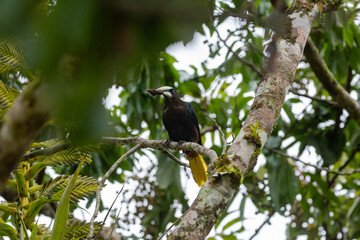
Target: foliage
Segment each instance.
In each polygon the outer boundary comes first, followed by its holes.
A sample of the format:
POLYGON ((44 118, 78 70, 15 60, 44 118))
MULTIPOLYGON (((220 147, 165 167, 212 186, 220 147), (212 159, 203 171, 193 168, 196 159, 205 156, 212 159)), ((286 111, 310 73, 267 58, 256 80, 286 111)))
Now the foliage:
MULTIPOLYGON (((143 136, 153 139, 168 139, 161 120, 162 100, 147 93, 146 89, 167 85, 176 87, 181 95, 191 102, 198 116, 203 141, 220 155, 222 149, 219 135, 207 115, 211 115, 221 127, 230 145, 238 132, 250 109, 257 83, 266 68, 268 57, 274 46, 266 39, 288 31, 285 16, 273 8, 270 1, 259 0, 241 1, 222 0, 212 1, 175 0, 171 1, 94 1, 82 0, 78 1, 0 1, 0 125, 17 97, 34 78, 40 78, 47 84, 49 102, 53 106, 53 117, 41 130, 29 149, 29 153, 67 143, 72 143, 65 148, 47 155, 39 155, 22 162, 9 181, 7 189, 15 190, 17 199, 7 199, 0 207, 0 233, 14 239, 24 230, 21 223, 36 236, 50 236, 49 230, 37 225, 34 220, 45 204, 60 200, 75 168, 86 152, 90 153, 82 172, 75 183, 75 188, 69 197, 72 205, 82 198, 89 199, 87 208, 91 204, 98 180, 129 147, 116 147, 109 145, 85 148, 83 144, 98 142, 100 136, 132 137, 143 136), (178 70, 176 58, 166 51, 166 47, 177 41, 189 41, 194 31, 200 33, 209 49, 209 57, 200 66, 191 66, 192 71, 178 70), (104 108, 102 101, 112 84, 119 90, 120 104, 109 109, 104 108), (45 171, 52 168, 61 176, 52 177, 45 171), (222 61, 215 68, 213 61, 222 61)), ((242 239, 246 225, 245 206, 252 203, 260 214, 271 216, 276 213, 288 218, 287 236, 290 240, 304 234, 308 239, 354 239, 360 237, 360 206, 359 173, 343 175, 360 166, 360 128, 344 110, 326 101, 334 101, 316 78, 307 62, 304 58, 299 67, 277 124, 260 157, 266 159, 244 178, 240 202, 234 202, 236 209, 229 210, 215 226, 216 239, 242 239)), ((134 188, 123 192, 128 198, 123 201, 126 211, 120 222, 119 230, 124 233, 131 225, 140 223, 142 229, 139 238, 157 238, 178 215, 189 207, 180 176, 181 168, 160 151, 141 150, 121 163, 117 174, 109 177, 109 181, 130 184, 134 188)), ((321 15, 315 22, 311 35, 325 62, 338 81, 355 99, 359 99, 360 50, 359 7, 356 1, 348 1, 338 11, 321 15)), ((88 228, 88 224, 68 220, 66 238, 83 238, 88 228)), ((252 132, 257 136, 257 125, 252 132)))
MULTIPOLYGON (((12 239, 49 239, 51 233, 48 229, 36 224, 35 220, 44 206, 60 202, 55 213, 63 218, 55 217, 55 222, 52 232, 53 236, 63 239, 59 233, 61 233, 68 238, 78 238, 86 236, 89 228, 88 223, 80 221, 71 217, 68 219, 70 203, 74 205, 81 199, 87 198, 95 192, 99 185, 98 181, 90 177, 82 176, 78 176, 82 166, 85 163, 91 163, 91 157, 87 157, 84 150, 94 149, 94 147, 70 147, 63 150, 37 154, 23 160, 12 174, 12 179, 8 181, 7 191, 15 191, 16 197, 12 199, 7 199, 6 203, 1 204, 1 209, 0 228, 1 236, 6 236, 12 239), (68 166, 73 166, 79 164, 78 170, 72 175, 63 175, 52 179, 45 172, 46 167, 55 167, 63 165, 68 166), (29 235, 27 230, 31 231, 31 238, 29 235), (47 182, 45 178, 50 178, 47 182)), ((1 113, 0 120, 2 121, 6 113, 19 94, 19 91, 7 85, 1 80, 0 82, 1 90, 1 113)), ((21 56, 20 50, 16 45, 15 41, 9 40, 5 43, 14 51, 14 59, 6 58, 9 62, 3 69, 5 80, 9 80, 6 74, 12 74, 25 68, 20 61, 16 62, 16 57, 21 56)), ((56 141, 54 138, 44 142, 38 141, 34 141, 29 148, 30 152, 36 153, 36 151, 49 149, 64 142, 56 141)), ((95 223, 95 229, 99 231, 100 223, 95 223)), ((21 75, 16 73, 17 77, 21 75)))

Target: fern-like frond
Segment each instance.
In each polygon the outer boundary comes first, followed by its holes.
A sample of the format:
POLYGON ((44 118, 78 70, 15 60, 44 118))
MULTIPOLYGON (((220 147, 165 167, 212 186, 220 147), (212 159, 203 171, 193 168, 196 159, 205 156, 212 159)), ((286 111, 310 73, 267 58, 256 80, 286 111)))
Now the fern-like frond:
POLYGON ((24 64, 24 58, 20 50, 18 45, 14 39, 7 37, 5 38, 0 39, 0 74, 3 74, 11 71, 15 71, 19 69, 20 66, 24 64))
POLYGON ((1 120, 8 109, 9 109, 15 100, 18 95, 19 95, 19 91, 18 91, 15 89, 6 85, 0 80, 0 118, 1 120))
MULTIPOLYGON (((48 163, 46 164, 56 166, 61 165, 72 166, 76 165, 80 163, 85 154, 86 153, 81 152, 75 148, 67 148, 69 149, 62 150, 55 153, 46 157, 46 158, 41 161, 44 163, 48 163)), ((87 155, 85 161, 86 164, 91 163, 91 157, 87 155)))
MULTIPOLYGON (((95 192, 99 186, 99 182, 95 179, 90 177, 84 176, 79 176, 76 180, 75 186, 71 193, 71 204, 75 204, 79 200, 83 199, 89 196, 95 192)), ((58 177, 43 185, 42 191, 41 192, 40 197, 46 197, 56 201, 60 200, 61 196, 69 182, 72 176, 67 176, 63 175, 58 177)))
MULTIPOLYGON (((84 221, 78 221, 80 220, 70 218, 68 221, 66 230, 65 234, 65 238, 68 239, 79 239, 85 237, 89 234, 89 223, 84 221)), ((99 230, 101 226, 101 222, 95 222, 94 224, 95 232, 99 231, 99 230)))

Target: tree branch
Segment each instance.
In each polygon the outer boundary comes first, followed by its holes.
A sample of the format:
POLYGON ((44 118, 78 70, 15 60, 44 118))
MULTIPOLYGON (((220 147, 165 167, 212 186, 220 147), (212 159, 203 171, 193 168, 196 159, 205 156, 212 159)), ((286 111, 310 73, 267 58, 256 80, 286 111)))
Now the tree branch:
POLYGON ((181 165, 188 168, 190 167, 188 163, 185 163, 183 162, 167 150, 165 149, 161 149, 160 151, 166 155, 171 159, 180 165, 181 165))
POLYGON ((318 79, 336 102, 349 113, 350 116, 356 121, 359 126, 360 124, 360 105, 356 101, 352 99, 350 95, 338 82, 325 63, 313 41, 309 37, 305 48, 304 53, 311 67, 315 74, 318 79))
POLYGON ((20 161, 24 153, 28 148, 31 142, 39 130, 44 124, 50 116, 50 111, 48 101, 44 100, 44 86, 40 84, 40 80, 34 80, 15 101, 11 108, 4 118, 4 122, 0 130, 0 188, 5 186, 5 184, 11 172, 20 161))
POLYGON ((167 140, 148 140, 140 137, 128 138, 103 137, 102 140, 103 142, 118 145, 133 145, 137 144, 142 143, 142 148, 164 149, 169 147, 170 148, 174 150, 192 150, 202 155, 207 156, 210 160, 211 163, 215 163, 218 157, 215 151, 204 147, 202 145, 192 142, 187 142, 179 144, 179 143, 172 141, 171 140, 167 146, 166 141, 167 140))

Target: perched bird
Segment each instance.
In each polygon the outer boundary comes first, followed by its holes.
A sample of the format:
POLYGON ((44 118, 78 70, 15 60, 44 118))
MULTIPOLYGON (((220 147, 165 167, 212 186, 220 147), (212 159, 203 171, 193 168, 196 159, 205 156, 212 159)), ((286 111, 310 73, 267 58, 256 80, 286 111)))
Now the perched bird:
MULTIPOLYGON (((155 89, 146 90, 153 95, 164 95, 163 123, 168 133, 170 141, 183 142, 195 142, 202 145, 198 121, 198 119, 193 108, 190 103, 182 101, 174 88, 168 86, 164 86, 155 90, 155 89)), ((201 187, 207 181, 207 166, 201 155, 194 151, 188 150, 184 152, 189 161, 193 176, 196 183, 201 187)))

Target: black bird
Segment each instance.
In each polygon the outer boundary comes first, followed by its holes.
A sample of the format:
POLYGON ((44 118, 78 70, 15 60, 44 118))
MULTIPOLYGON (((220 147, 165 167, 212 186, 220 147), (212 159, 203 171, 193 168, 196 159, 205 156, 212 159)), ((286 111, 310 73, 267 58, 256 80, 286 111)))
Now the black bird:
MULTIPOLYGON (((163 116, 163 123, 169 135, 169 140, 179 142, 195 142, 202 145, 198 121, 198 119, 194 110, 190 103, 182 101, 174 88, 168 86, 164 86, 155 90, 155 89, 146 90, 153 95, 163 95, 165 99, 164 101, 163 116)), ((201 186, 206 182, 207 178, 206 172, 207 170, 207 166, 201 155, 194 151, 187 150, 185 154, 189 161, 193 176, 194 179, 199 186, 201 186)))

